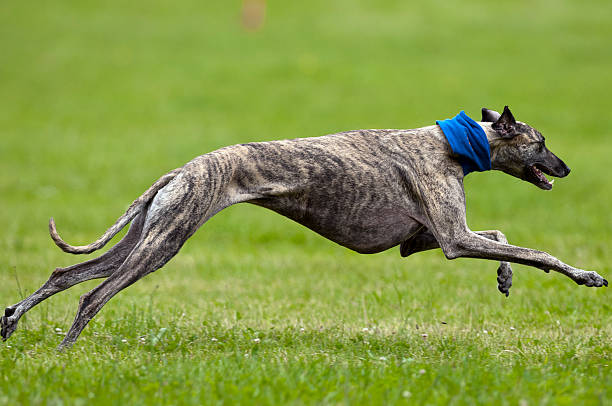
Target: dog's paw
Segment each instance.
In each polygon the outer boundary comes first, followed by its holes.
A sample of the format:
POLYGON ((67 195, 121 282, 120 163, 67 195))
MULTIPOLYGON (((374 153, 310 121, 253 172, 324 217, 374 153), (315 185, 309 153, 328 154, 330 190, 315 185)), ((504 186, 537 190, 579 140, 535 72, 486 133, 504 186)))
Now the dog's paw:
POLYGON ((17 326, 18 318, 13 316, 14 312, 14 309, 9 307, 5 309, 5 315, 0 318, 0 334, 3 341, 6 341, 15 330, 17 326))
POLYGON ((513 272, 509 263, 505 262, 502 262, 497 270, 497 274, 498 290, 507 297, 509 296, 509 290, 512 285, 512 280, 513 272))
POLYGON ((601 276, 597 273, 593 271, 582 271, 577 275, 575 276, 574 280, 577 284, 586 286, 591 287, 597 287, 608 286, 608 281, 601 276))

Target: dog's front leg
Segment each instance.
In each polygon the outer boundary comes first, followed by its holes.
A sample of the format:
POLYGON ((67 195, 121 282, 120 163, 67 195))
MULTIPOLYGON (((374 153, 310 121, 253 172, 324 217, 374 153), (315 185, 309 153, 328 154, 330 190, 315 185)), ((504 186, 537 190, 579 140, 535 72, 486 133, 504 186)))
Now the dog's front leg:
POLYGON ((608 286, 608 281, 595 272, 578 269, 564 263, 548 253, 531 249, 511 245, 501 241, 493 240, 472 231, 467 227, 465 212, 465 201, 461 182, 452 176, 446 177, 430 178, 430 182, 427 186, 427 193, 422 195, 422 206, 428 222, 427 226, 435 237, 447 258, 452 259, 462 257, 478 258, 511 262, 537 267, 547 272, 553 270, 568 276, 578 284, 595 287, 608 286))
POLYGON ((555 270, 569 277, 578 284, 594 287, 608 286, 608 281, 593 271, 587 271, 576 268, 564 263, 555 257, 545 252, 530 249, 497 242, 485 238, 474 233, 469 230, 465 230, 464 232, 456 234, 454 238, 448 239, 442 244, 442 248, 447 258, 452 259, 462 257, 490 259, 517 263, 536 267, 545 271, 555 270))
MULTIPOLYGON (((440 246, 434 235, 427 229, 423 226, 420 231, 407 240, 401 243, 400 252, 403 257, 406 257, 417 252, 440 248, 440 246)), ((509 263, 505 261, 501 261, 497 271, 497 275, 498 289, 502 294, 509 295, 509 290, 512 285, 512 278, 513 274, 512 269, 509 263)), ((477 234, 498 242, 507 243, 507 240, 504 234, 497 230, 489 230, 485 231, 476 231, 477 234)))
MULTIPOLYGON (((505 261, 501 261, 497 271, 498 290, 507 297, 509 296, 509 290, 512 285, 512 280, 513 272, 509 262, 505 261)), ((501 231, 497 230, 487 230, 485 231, 477 231, 476 233, 487 238, 501 243, 508 244, 506 237, 501 231)))

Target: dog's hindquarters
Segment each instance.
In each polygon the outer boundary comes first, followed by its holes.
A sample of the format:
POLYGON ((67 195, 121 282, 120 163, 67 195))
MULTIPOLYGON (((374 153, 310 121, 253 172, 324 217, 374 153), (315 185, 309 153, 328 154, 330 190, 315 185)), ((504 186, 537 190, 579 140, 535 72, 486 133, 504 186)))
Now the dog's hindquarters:
POLYGON ((90 319, 117 292, 142 277, 160 268, 177 253, 187 239, 207 220, 226 206, 255 197, 254 195, 241 193, 232 184, 232 178, 242 156, 234 150, 225 148, 196 158, 182 167, 170 172, 162 177, 143 193, 104 235, 95 242, 83 247, 72 246, 61 240, 51 222, 51 237, 62 250, 71 253, 88 253, 102 247, 131 220, 130 230, 122 240, 100 257, 65 268, 57 268, 51 275, 48 281, 31 295, 14 305, 7 307, 1 320, 2 338, 6 340, 15 330, 22 315, 47 298, 76 284, 92 279, 109 277, 109 279, 81 298, 78 315, 69 333, 63 342, 63 346, 73 342, 90 319))
POLYGON ((161 177, 137 199, 133 202, 126 212, 96 241, 86 246, 71 246, 61 239, 57 233, 53 219, 51 219, 49 227, 51 236, 55 243, 65 252, 76 254, 90 253, 102 247, 127 224, 131 221, 132 223, 128 232, 117 244, 104 254, 96 258, 64 268, 56 268, 45 283, 38 289, 26 298, 15 304, 6 308, 4 314, 0 320, 2 338, 6 340, 15 330, 20 319, 24 314, 39 303, 53 295, 79 283, 89 280, 108 277, 119 268, 138 242, 141 236, 148 206, 152 198, 180 172, 183 168, 177 168, 161 177))
MULTIPOLYGON (((28 311, 39 303, 53 295, 79 283, 92 279, 108 277, 121 269, 122 265, 141 243, 144 237, 144 230, 151 235, 157 228, 164 227, 162 220, 172 223, 170 210, 163 210, 159 209, 159 203, 171 195, 166 191, 183 189, 183 196, 174 192, 174 199, 189 200, 187 195, 192 191, 190 186, 182 187, 176 185, 190 185, 190 179, 194 175, 176 179, 184 168, 178 168, 163 176, 138 198, 134 201, 130 207, 105 234, 92 244, 80 247, 72 246, 61 240, 55 229, 53 221, 50 225, 51 236, 58 246, 66 252, 79 254, 92 252, 102 247, 118 232, 128 223, 132 221, 129 231, 122 240, 101 256, 66 268, 58 268, 52 273, 47 282, 29 296, 14 305, 7 307, 1 320, 2 332, 2 338, 6 340, 16 329, 19 319, 28 311), (151 216, 151 206, 154 201, 158 204, 156 211, 159 216, 151 216), (173 187, 167 187, 174 181, 173 187)), ((180 245, 168 259, 178 250, 182 244, 195 230, 194 228, 181 239, 179 235, 169 236, 165 240, 176 238, 180 241, 180 245)), ((193 198, 189 207, 194 207, 193 198)))
POLYGON ((233 170, 228 160, 232 156, 208 154, 197 158, 186 165, 181 172, 157 193, 144 214, 144 222, 142 232, 136 244, 119 268, 97 287, 81 297, 78 311, 72 326, 59 347, 70 346, 77 338, 85 326, 112 297, 120 291, 148 274, 160 268, 176 255, 188 238, 192 236, 199 227, 211 217, 224 208, 250 196, 236 197, 235 193, 231 193, 233 170))

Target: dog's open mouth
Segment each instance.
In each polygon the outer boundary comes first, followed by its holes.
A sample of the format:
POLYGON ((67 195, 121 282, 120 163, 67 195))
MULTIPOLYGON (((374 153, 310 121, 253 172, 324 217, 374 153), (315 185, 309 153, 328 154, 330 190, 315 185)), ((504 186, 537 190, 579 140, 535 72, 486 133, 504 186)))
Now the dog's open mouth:
POLYGON ((554 183, 554 179, 549 181, 543 171, 548 172, 547 168, 535 164, 530 166, 529 167, 530 177, 530 181, 537 186, 545 190, 551 190, 554 183))

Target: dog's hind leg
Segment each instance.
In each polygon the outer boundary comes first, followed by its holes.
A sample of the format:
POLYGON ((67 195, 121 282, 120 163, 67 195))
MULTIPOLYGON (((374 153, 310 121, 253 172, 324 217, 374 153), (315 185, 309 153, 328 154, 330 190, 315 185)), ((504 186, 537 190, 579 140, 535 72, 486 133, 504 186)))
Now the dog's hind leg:
MULTIPOLYGON (((414 253, 434 249, 441 248, 434 235, 427 229, 423 227, 421 231, 414 235, 400 244, 400 252, 402 257, 406 257, 414 253)), ((501 261, 497 273, 498 290, 507 296, 509 295, 509 290, 512 285, 512 269, 509 263, 505 261, 501 261)), ((497 230, 476 231, 475 233, 492 240, 507 244, 507 240, 504 234, 497 230)))
POLYGON ((6 308, 3 316, 0 320, 2 337, 5 341, 16 329, 19 319, 29 310, 44 300, 57 293, 67 289, 76 284, 93 279, 108 277, 121 265, 137 243, 142 233, 146 210, 134 219, 125 237, 104 254, 97 258, 90 260, 65 268, 57 268, 51 275, 45 284, 29 296, 18 303, 6 308))
POLYGON ((204 176, 184 172, 169 184, 165 190, 161 190, 152 202, 147 214, 141 238, 117 271, 95 288, 81 297, 78 310, 72 325, 58 349, 71 346, 88 323, 112 297, 141 278, 160 268, 176 255, 187 239, 210 217, 228 205, 226 190, 228 181, 221 175, 212 180, 202 179, 204 176))
POLYGON ((157 235, 164 234, 165 244, 156 244, 153 239, 149 238, 139 243, 119 269, 94 289, 81 296, 77 313, 70 329, 58 348, 62 349, 72 345, 88 323, 113 296, 136 281, 159 268, 178 252, 179 246, 168 233, 164 232, 157 235))

